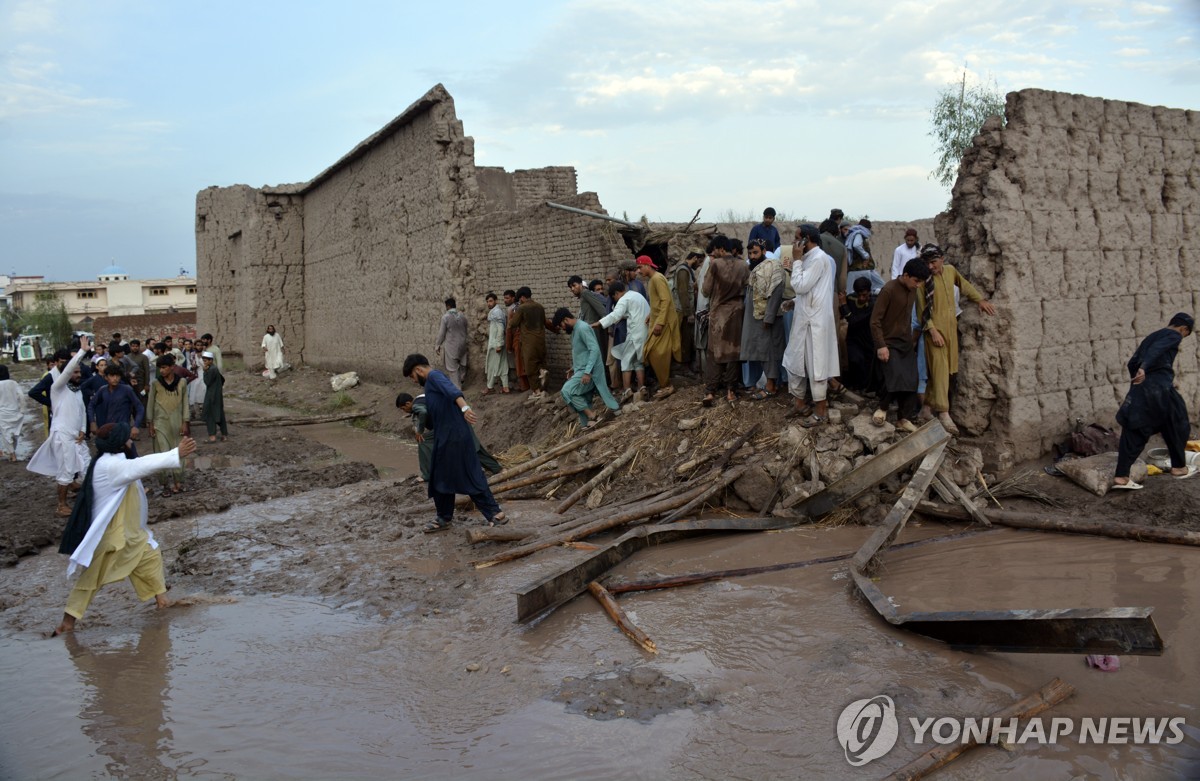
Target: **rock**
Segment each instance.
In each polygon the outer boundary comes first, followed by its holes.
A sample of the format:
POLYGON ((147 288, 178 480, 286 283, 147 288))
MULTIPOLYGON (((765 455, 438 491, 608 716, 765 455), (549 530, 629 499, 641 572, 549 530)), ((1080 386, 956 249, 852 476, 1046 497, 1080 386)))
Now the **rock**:
POLYGON ((842 411, 838 409, 830 409, 828 412, 828 422, 831 424, 837 425, 842 423, 842 411))
POLYGON ((849 424, 852 434, 863 442, 872 452, 876 452, 880 445, 889 442, 895 432, 895 427, 890 423, 886 422, 881 426, 877 426, 873 423, 871 414, 863 413, 852 419, 849 424))
POLYGON ((879 504, 861 512, 859 519, 861 524, 874 526, 880 524, 888 514, 890 509, 888 505, 879 504))
POLYGON ((351 371, 334 376, 331 380, 331 386, 333 391, 338 392, 357 386, 359 383, 359 378, 356 372, 351 371))
POLYGON ((687 418, 679 420, 677 428, 682 431, 694 430, 700 427, 703 423, 703 418, 696 418, 686 419, 687 418))
POLYGON ((676 450, 677 455, 681 455, 685 454, 690 446, 690 439, 684 438, 679 444, 676 450))
POLYGON ((648 688, 658 683, 662 676, 658 671, 648 667, 636 667, 630 671, 629 676, 630 682, 637 686, 648 688))
POLYGON ((605 496, 603 492, 600 488, 594 488, 589 494, 585 503, 588 509, 597 509, 603 502, 605 496))
POLYGON ((850 459, 854 459, 863 455, 863 445, 861 441, 854 437, 847 437, 842 443, 836 451, 838 455, 850 459))
POLYGON ((779 437, 780 450, 789 451, 799 448, 805 448, 809 439, 807 432, 801 427, 793 425, 789 425, 783 429, 779 437))
POLYGON ((976 483, 976 474, 982 469, 984 462, 982 451, 976 447, 956 447, 953 452, 948 453, 940 472, 961 487, 976 483))
POLYGON ((762 512, 765 508, 775 490, 775 481, 762 466, 752 465, 732 485, 734 492, 756 512, 762 512))
POLYGON ((467 664, 465 669, 469 672, 473 672, 481 670, 481 665, 476 662, 472 662, 467 664))
MULTIPOLYGON (((1085 458, 1060 460, 1056 465, 1060 471, 1077 484, 1099 496, 1104 496, 1109 490, 1116 467, 1117 453, 1105 453, 1085 458)), ((1133 464, 1130 471, 1130 478, 1135 482, 1141 482, 1147 477, 1147 465, 1140 457, 1133 464)))
POLYGON ((854 504, 860 511, 864 511, 880 504, 879 496, 873 492, 868 492, 857 499, 854 504))
POLYGON ((849 460, 832 452, 818 453, 817 458, 821 476, 826 482, 835 482, 854 468, 849 460))
POLYGON ((837 449, 844 440, 845 434, 839 429, 824 427, 817 435, 814 449, 819 453, 831 451, 837 449))

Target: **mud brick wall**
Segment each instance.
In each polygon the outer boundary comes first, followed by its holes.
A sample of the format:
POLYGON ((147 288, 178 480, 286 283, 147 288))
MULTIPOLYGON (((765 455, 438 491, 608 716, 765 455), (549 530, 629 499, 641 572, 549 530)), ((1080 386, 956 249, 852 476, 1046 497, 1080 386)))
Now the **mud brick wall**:
POLYGON ((197 196, 196 240, 197 252, 197 326, 199 333, 211 332, 224 353, 245 355, 251 362, 262 355, 259 346, 268 324, 274 324, 284 340, 287 355, 299 356, 304 350, 304 327, 303 254, 304 220, 303 202, 297 186, 260 190, 241 185, 201 190, 197 196))
MULTIPOLYGON (((520 212, 487 214, 469 221, 464 249, 476 271, 477 295, 480 301, 489 290, 501 295, 504 290, 528 286, 549 317, 562 305, 578 312, 578 301, 566 287, 567 278, 577 274, 585 279, 604 278, 605 270, 632 256, 611 223, 551 208, 540 204, 520 212)), ((561 385, 563 371, 570 366, 570 338, 565 334, 547 333, 549 383, 552 388, 561 385)), ((481 308, 474 334, 471 359, 472 367, 482 367, 483 349, 486 345, 486 308, 481 308)), ((591 192, 569 197, 555 196, 562 204, 601 213, 605 212, 596 194, 591 192)))
MULTIPOLYGON (((1038 455, 1063 438, 1076 420, 1114 424, 1114 415, 1129 386, 1126 362, 1142 338, 1165 325, 1173 313, 1200 309, 1200 113, 1037 90, 1025 90, 1007 95, 1006 122, 990 119, 962 161, 950 211, 938 217, 937 233, 946 237, 950 257, 1000 309, 997 318, 988 318, 968 305, 960 322, 961 354, 956 416, 972 434, 986 434, 1021 458, 1038 455)), ((1200 368, 1195 337, 1185 341, 1176 364, 1176 379, 1194 420, 1200 408, 1200 368)))
POLYGON ((305 362, 334 371, 354 370, 371 379, 398 380, 405 355, 420 351, 431 357, 446 297, 457 297, 465 314, 471 315, 472 272, 461 251, 463 221, 478 198, 473 165, 473 143, 455 117, 453 101, 443 89, 435 88, 390 127, 363 143, 334 168, 314 180, 305 193, 305 362))

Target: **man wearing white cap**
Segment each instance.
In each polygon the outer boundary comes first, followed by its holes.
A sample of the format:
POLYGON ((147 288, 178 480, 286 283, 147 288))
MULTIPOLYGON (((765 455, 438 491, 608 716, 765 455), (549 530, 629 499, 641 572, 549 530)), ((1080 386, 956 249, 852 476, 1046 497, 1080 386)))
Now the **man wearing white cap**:
POLYGON ((203 375, 205 387, 205 394, 203 408, 203 417, 208 433, 208 439, 209 443, 218 441, 216 435, 219 426, 223 442, 228 434, 223 405, 223 390, 224 378, 219 368, 215 365, 214 354, 207 350, 202 353, 204 365, 203 375))

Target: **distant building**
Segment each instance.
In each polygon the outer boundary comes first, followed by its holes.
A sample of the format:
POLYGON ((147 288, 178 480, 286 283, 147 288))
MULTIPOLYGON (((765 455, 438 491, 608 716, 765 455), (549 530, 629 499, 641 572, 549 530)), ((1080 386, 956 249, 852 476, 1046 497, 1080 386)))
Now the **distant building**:
POLYGON ((196 279, 184 276, 168 279, 131 280, 121 267, 113 265, 102 269, 95 282, 46 282, 43 277, 12 277, 3 294, 15 312, 31 309, 40 295, 50 293, 55 295, 63 302, 71 323, 81 330, 90 330, 96 319, 137 315, 172 313, 194 313, 196 309, 196 279))

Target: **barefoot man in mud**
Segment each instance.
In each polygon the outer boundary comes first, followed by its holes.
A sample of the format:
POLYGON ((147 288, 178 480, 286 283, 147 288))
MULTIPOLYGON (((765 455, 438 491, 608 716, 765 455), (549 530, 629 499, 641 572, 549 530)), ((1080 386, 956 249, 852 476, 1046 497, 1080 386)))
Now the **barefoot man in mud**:
POLYGON ((456 494, 468 495, 485 518, 488 526, 507 524, 507 518, 493 496, 483 474, 472 430, 477 418, 460 391, 442 372, 432 369, 427 358, 421 354, 409 354, 403 363, 403 375, 424 387, 428 424, 433 430, 433 443, 428 480, 428 496, 434 500, 437 517, 422 528, 427 534, 448 529, 453 516, 456 494))
POLYGON ((158 608, 168 608, 163 562, 158 543, 148 529, 146 496, 141 480, 159 470, 180 469, 183 458, 195 451, 195 441, 183 436, 178 447, 165 453, 129 458, 131 428, 126 422, 102 426, 93 437, 99 453, 89 466, 70 519, 65 529, 59 551, 70 556, 67 573, 69 578, 77 578, 68 599, 62 620, 51 636, 73 631, 77 620, 82 617, 96 593, 102 586, 128 578, 142 602, 154 598, 158 608))

